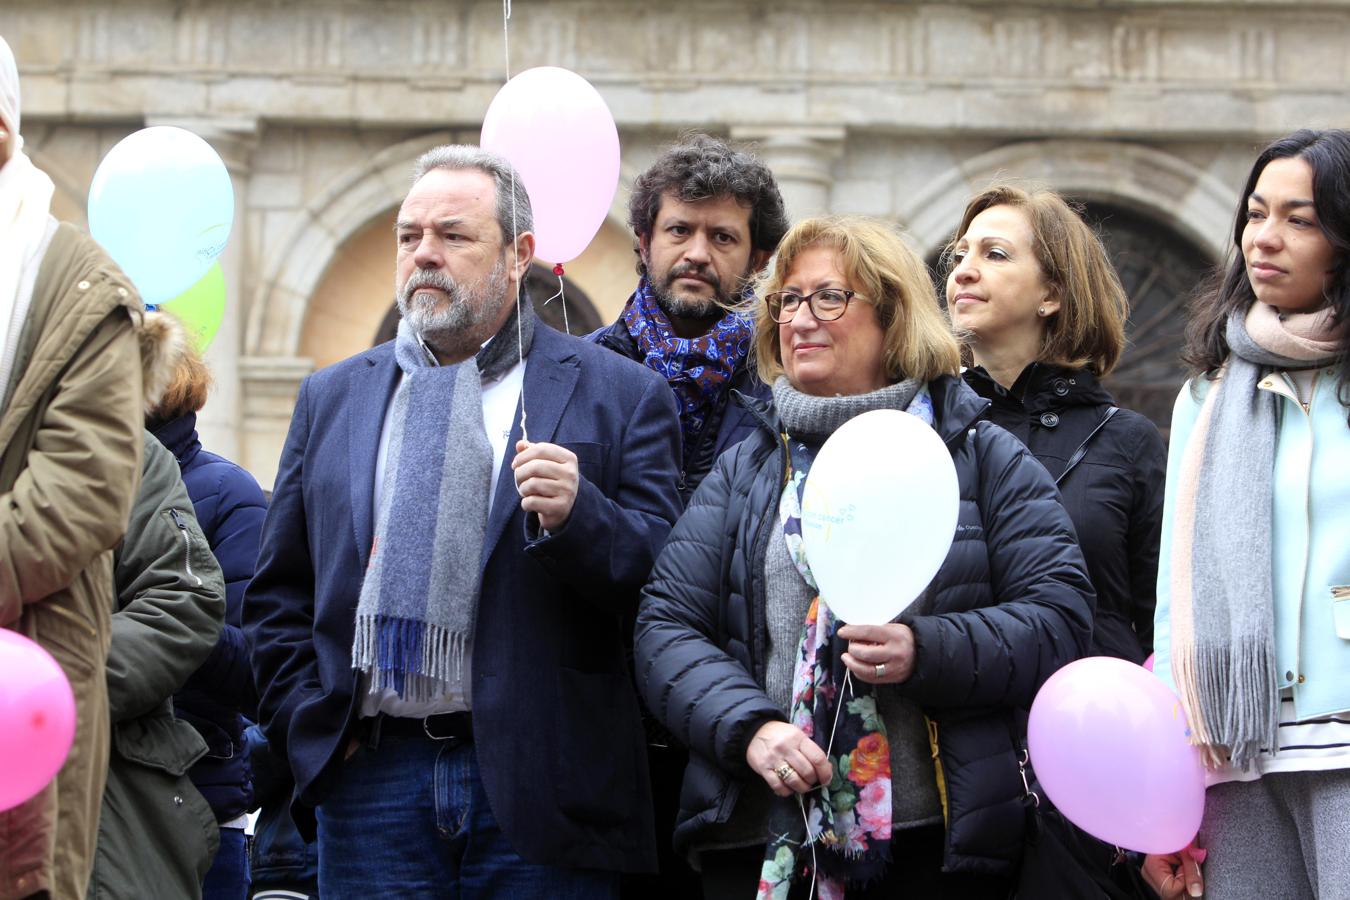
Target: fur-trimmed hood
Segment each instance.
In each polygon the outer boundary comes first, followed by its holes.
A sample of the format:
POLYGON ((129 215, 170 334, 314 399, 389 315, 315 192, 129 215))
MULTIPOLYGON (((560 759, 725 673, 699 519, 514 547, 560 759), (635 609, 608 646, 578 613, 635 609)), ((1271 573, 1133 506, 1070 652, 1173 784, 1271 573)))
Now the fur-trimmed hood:
POLYGON ((191 352, 191 339, 185 327, 178 318, 169 313, 158 310, 147 310, 139 334, 142 363, 143 385, 143 413, 146 418, 150 418, 159 405, 173 380, 178 366, 185 356, 191 352))

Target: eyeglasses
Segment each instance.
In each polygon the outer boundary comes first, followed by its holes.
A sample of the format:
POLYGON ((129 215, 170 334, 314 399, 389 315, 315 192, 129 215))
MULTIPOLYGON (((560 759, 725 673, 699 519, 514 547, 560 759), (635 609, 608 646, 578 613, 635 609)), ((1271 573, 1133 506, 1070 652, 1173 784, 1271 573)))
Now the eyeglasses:
POLYGON ((836 320, 843 316, 850 300, 857 296, 853 290, 826 288, 814 292, 804 297, 793 292, 783 291, 768 294, 764 297, 771 318, 777 323, 782 324, 792 320, 803 301, 807 303, 812 315, 819 321, 823 322, 836 320))

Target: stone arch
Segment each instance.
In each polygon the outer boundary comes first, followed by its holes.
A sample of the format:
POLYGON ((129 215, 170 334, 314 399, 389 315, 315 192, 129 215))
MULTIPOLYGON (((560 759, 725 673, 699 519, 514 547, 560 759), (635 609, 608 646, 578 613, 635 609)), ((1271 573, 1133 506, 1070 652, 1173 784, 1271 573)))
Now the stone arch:
MULTIPOLYGON (((245 340, 245 355, 252 357, 298 358, 309 305, 332 260, 345 242, 381 216, 398 207, 406 194, 412 165, 422 152, 440 144, 477 140, 477 136, 445 131, 428 134, 390 146, 338 178, 300 211, 287 236, 279 245, 287 251, 266 262, 257 300, 250 309, 245 340)), ((626 192, 617 190, 605 223, 626 229, 626 192)), ((621 183, 630 184, 636 173, 625 164, 621 173, 621 183)))
POLYGON ((915 200, 907 228, 913 240, 926 256, 939 249, 959 222, 967 199, 1001 176, 1034 180, 1075 198, 1118 205, 1168 223, 1217 261, 1226 253, 1236 194, 1211 174, 1178 157, 1153 148, 1115 141, 1057 140, 1012 143, 968 160, 935 182, 915 200))
POLYGON ((266 262, 257 300, 250 310, 245 339, 245 355, 256 357, 297 357, 307 307, 332 258, 347 239, 390 208, 398 206, 407 191, 410 169, 419 154, 438 144, 455 142, 458 136, 450 132, 435 132, 389 146, 338 178, 301 210, 287 235, 278 246, 285 250, 266 262))

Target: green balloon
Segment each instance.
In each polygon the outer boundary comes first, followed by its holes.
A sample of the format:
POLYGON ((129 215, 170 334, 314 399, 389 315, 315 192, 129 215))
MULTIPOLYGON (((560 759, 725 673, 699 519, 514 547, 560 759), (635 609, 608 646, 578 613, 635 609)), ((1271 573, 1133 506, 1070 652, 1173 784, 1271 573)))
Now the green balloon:
POLYGON ((182 322, 193 337, 199 352, 205 352, 217 333, 223 320, 226 298, 226 288, 222 269, 218 262, 211 266, 198 282, 178 296, 162 304, 160 308, 174 315, 182 322))

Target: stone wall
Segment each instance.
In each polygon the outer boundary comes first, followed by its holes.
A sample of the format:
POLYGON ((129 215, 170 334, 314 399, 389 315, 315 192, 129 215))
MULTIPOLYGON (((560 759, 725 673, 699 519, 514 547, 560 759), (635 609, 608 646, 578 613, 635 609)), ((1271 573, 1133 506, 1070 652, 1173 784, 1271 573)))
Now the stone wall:
MULTIPOLYGON (((633 285, 631 247, 624 225, 628 185, 672 136, 692 127, 755 143, 778 175, 794 216, 826 211, 868 213, 897 221, 926 255, 943 243, 969 194, 997 176, 1033 177, 1087 201, 1109 203, 1165 224, 1213 260, 1223 252, 1237 190, 1258 144, 1303 125, 1350 125, 1350 11, 1343 2, 1092 0, 1027 3, 959 2, 620 2, 536 0, 515 3, 510 32, 512 70, 543 64, 565 65, 588 77, 604 95, 621 127, 623 179, 602 238, 568 271, 604 315, 612 315, 633 285)), ((5 0, 0 28, 20 59, 28 147, 59 184, 58 213, 80 221, 92 172, 112 143, 145 124, 182 124, 213 142, 231 168, 237 191, 236 229, 225 258, 230 312, 210 356, 219 386, 201 420, 207 445, 238 458, 270 486, 298 382, 314 366, 362 349, 389 300, 393 247, 382 262, 379 228, 403 196, 414 157, 439 141, 471 141, 505 70, 500 2, 129 0, 5 0)))

